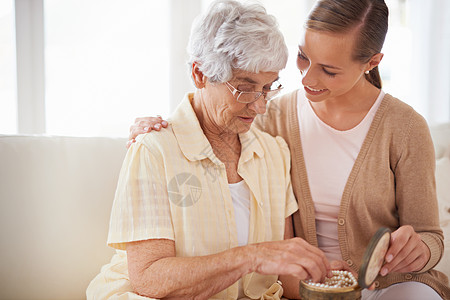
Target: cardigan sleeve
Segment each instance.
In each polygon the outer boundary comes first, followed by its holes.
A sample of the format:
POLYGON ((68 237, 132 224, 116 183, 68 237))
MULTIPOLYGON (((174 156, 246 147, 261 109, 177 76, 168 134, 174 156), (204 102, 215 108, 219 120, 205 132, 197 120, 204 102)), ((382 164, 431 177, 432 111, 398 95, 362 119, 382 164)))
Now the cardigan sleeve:
POLYGON ((422 116, 412 111, 410 117, 410 121, 403 137, 402 149, 395 170, 396 202, 398 209, 398 214, 400 225, 411 225, 414 229, 421 237, 423 242, 427 245, 430 250, 431 255, 428 262, 420 272, 424 272, 429 270, 437 264, 443 255, 443 233, 439 223, 439 219, 438 204, 436 195, 435 172, 435 157, 433 144, 427 123, 422 116))

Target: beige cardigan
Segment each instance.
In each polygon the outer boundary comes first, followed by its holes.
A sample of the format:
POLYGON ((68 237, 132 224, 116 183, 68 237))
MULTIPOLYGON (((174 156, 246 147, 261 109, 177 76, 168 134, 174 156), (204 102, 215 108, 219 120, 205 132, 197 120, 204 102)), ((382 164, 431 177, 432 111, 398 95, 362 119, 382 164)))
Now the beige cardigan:
MULTIPOLYGON (((447 277, 442 273, 432 269, 439 261, 443 253, 443 234, 439 224, 439 220, 435 186, 435 161, 433 144, 426 121, 408 105, 386 93, 379 107, 350 174, 343 193, 338 220, 338 236, 342 257, 354 271, 358 271, 365 249, 376 230, 382 226, 395 230, 400 226, 409 224, 418 232, 431 251, 430 260, 419 273, 393 273, 384 277, 378 276, 375 283, 377 288, 383 288, 395 283, 407 281, 415 281, 422 282, 432 287, 445 299, 450 299, 450 290, 447 277)), ((256 126, 273 135, 284 137, 290 149, 292 159, 291 178, 295 195, 299 204, 299 211, 293 215, 295 235, 305 239, 313 245, 318 245, 316 235, 314 206, 309 187, 300 136, 302 130, 299 126, 297 111, 297 90, 268 103, 267 113, 256 119, 256 126)))

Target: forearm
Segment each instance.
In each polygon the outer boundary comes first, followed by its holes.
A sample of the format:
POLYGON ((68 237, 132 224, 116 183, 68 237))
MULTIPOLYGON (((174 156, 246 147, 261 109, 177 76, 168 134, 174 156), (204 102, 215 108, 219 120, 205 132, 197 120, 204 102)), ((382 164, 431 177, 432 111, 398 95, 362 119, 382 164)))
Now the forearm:
POLYGON ((138 280, 135 280, 134 288, 137 293, 144 296, 156 298, 175 299, 188 299, 192 298, 201 299, 207 299, 231 285, 243 276, 251 271, 249 253, 245 247, 238 247, 213 255, 197 257, 169 257, 160 259, 152 264, 141 273, 138 280))

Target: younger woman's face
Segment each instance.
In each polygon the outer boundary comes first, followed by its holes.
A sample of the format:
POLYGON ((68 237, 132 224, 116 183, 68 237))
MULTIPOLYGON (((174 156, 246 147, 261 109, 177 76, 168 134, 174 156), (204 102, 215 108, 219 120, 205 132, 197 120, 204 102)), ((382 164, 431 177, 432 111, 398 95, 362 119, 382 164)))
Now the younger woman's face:
POLYGON ((337 98, 345 95, 366 82, 364 75, 364 71, 369 68, 369 64, 364 64, 353 60, 352 57, 355 40, 355 31, 343 34, 323 32, 306 29, 302 40, 299 45, 299 50, 297 60, 297 65, 302 75, 302 83, 304 87, 306 96, 310 101, 317 102, 323 101, 332 98, 337 98))

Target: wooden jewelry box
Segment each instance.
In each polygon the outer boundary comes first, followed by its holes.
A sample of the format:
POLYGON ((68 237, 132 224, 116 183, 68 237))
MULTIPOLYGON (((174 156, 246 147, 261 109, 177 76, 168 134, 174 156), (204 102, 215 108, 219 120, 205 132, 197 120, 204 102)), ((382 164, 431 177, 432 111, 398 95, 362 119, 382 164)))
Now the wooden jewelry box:
POLYGON ((361 299, 361 293, 362 289, 370 287, 374 281, 384 263, 384 258, 389 247, 390 241, 390 235, 391 231, 387 228, 381 227, 374 235, 365 251, 359 272, 358 280, 356 280, 350 272, 344 271, 333 271, 333 278, 328 278, 322 283, 314 283, 310 281, 301 281, 299 291, 302 299, 327 300, 354 300, 361 299))

